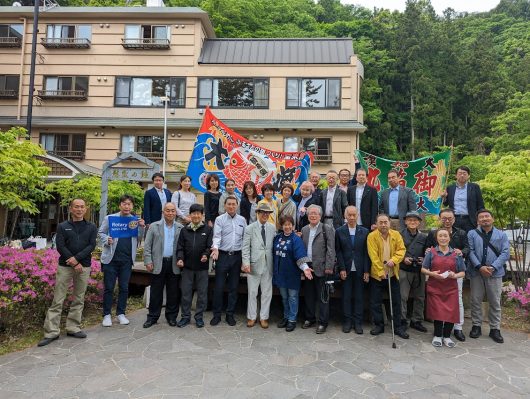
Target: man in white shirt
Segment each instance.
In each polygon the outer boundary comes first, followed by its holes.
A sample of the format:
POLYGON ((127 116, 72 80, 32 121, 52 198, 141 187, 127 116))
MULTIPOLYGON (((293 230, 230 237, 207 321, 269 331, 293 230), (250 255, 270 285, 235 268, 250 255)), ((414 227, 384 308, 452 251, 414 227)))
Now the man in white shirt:
POLYGON ((241 251, 242 247, 244 231, 247 224, 245 218, 237 214, 238 202, 237 196, 227 196, 224 201, 224 205, 225 213, 217 217, 214 225, 212 251, 211 258, 217 262, 215 272, 215 284, 213 298, 213 312, 214 316, 210 322, 213 327, 220 322, 223 302, 224 284, 228 281, 228 301, 226 311, 226 322, 232 326, 236 324, 234 313, 237 301, 239 279, 242 262, 242 255, 241 251))

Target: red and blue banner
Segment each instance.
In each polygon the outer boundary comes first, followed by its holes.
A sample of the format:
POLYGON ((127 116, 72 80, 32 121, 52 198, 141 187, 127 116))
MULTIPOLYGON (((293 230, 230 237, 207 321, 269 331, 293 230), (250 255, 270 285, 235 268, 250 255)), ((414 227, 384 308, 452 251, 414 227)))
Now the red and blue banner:
POLYGON ((187 171, 192 180, 192 186, 199 191, 206 192, 205 178, 212 173, 218 175, 222 187, 227 178, 233 179, 236 183, 236 191, 241 193, 244 182, 251 181, 255 183, 259 194, 261 192, 261 187, 268 183, 272 184, 276 192, 279 192, 281 186, 286 183, 292 184, 296 193, 300 184, 308 179, 314 155, 310 152, 279 152, 266 149, 248 140, 225 125, 222 121, 215 117, 208 107, 205 111, 203 121, 198 133, 187 171))
POLYGON ((425 213, 438 214, 442 203, 441 196, 446 187, 447 181, 447 175, 451 154, 451 150, 430 155, 425 157, 410 161, 398 161, 385 159, 356 149, 356 155, 363 168, 367 170, 367 183, 376 188, 379 193, 388 187, 387 174, 392 169, 397 171, 400 184, 413 189, 417 196, 416 200, 417 204, 417 211, 425 213))

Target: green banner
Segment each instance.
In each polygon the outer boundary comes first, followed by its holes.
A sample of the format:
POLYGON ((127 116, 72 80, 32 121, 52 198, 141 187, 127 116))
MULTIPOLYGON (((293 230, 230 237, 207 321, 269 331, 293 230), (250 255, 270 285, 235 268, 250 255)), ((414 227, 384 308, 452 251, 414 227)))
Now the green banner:
POLYGON ((412 188, 417 195, 416 201, 418 212, 434 214, 438 214, 441 206, 441 195, 445 190, 447 182, 447 173, 451 154, 450 150, 411 161, 397 161, 385 159, 356 149, 357 158, 360 162, 362 167, 367 170, 368 180, 368 184, 374 187, 380 192, 388 187, 387 175, 390 170, 397 170, 400 185, 412 188))

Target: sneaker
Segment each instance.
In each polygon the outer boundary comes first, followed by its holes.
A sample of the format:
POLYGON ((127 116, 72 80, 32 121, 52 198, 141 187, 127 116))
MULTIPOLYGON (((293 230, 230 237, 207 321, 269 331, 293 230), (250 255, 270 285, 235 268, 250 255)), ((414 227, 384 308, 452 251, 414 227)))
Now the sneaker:
POLYGON ((111 327, 112 325, 112 318, 110 314, 109 315, 105 315, 102 322, 102 326, 107 327, 111 327))
POLYGON ((117 317, 119 321, 120 325, 128 325, 130 323, 129 321, 124 314, 121 314, 117 316, 117 317))
POLYGON ((435 347, 442 347, 442 337, 435 337, 437 336, 433 337, 432 344, 435 347))
POLYGON ((451 348, 455 347, 456 345, 456 343, 449 338, 443 338, 443 344, 448 347, 451 348))

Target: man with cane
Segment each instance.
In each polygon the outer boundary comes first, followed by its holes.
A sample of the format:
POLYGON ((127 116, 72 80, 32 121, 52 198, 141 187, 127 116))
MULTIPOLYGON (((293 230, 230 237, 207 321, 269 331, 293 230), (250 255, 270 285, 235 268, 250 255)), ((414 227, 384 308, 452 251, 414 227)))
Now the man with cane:
POLYGON ((385 214, 379 214, 376 220, 376 229, 369 234, 367 240, 367 247, 369 256, 372 263, 370 273, 370 298, 372 315, 375 327, 370 331, 370 335, 378 335, 384 332, 384 322, 382 310, 382 296, 384 291, 388 288, 391 307, 391 313, 393 332, 400 337, 407 340, 409 336, 401 324, 401 301, 399 281, 399 264, 403 261, 406 250, 403 240, 399 232, 394 230, 390 229, 390 218, 385 214))

